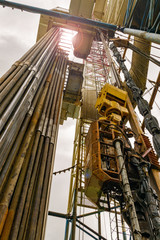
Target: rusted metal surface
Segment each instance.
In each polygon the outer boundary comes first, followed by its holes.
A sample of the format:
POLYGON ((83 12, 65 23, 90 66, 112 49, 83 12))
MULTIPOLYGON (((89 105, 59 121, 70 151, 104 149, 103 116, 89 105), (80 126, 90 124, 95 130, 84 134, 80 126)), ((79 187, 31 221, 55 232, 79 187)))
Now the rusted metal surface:
POLYGON ((142 137, 145 143, 147 149, 152 149, 147 153, 147 157, 148 157, 150 162, 153 166, 154 167, 155 167, 160 170, 160 165, 158 161, 158 158, 155 153, 148 137, 143 134, 142 133, 142 137))
MULTIPOLYGON (((112 134, 110 130, 106 131, 104 130, 107 125, 107 123, 103 122, 103 120, 99 120, 92 123, 89 131, 86 138, 86 150, 85 169, 86 173, 85 184, 85 193, 89 199, 91 199, 93 203, 97 204, 98 207, 99 205, 99 200, 101 196, 102 192, 102 187, 104 182, 108 183, 108 184, 117 186, 120 184, 119 173, 119 167, 117 164, 117 160, 116 160, 114 147, 112 141, 112 134), (107 163, 109 163, 108 167, 107 163)), ((108 124, 111 124, 110 123, 108 120, 108 124)))

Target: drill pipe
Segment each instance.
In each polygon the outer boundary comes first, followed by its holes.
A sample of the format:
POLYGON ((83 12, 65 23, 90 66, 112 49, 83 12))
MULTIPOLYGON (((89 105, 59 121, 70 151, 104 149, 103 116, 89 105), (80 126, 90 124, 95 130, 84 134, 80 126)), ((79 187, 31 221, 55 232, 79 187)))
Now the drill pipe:
POLYGON ((117 157, 121 171, 121 175, 123 184, 123 192, 127 205, 130 218, 130 222, 133 236, 135 240, 142 240, 142 237, 140 232, 140 228, 138 220, 137 215, 133 198, 129 183, 127 172, 125 167, 124 160, 121 147, 121 140, 119 139, 115 139, 115 148, 117 153, 117 157))
POLYGON ((0 168, 1 172, 0 179, 0 229, 1 239, 28 239, 28 235, 32 239, 40 239, 44 238, 44 232, 46 221, 42 219, 46 216, 48 204, 48 198, 53 168, 53 156, 55 152, 55 148, 56 142, 62 97, 67 61, 66 55, 62 50, 58 52, 57 48, 61 33, 58 29, 54 28, 30 50, 21 58, 24 62, 30 59, 30 63, 18 67, 18 63, 12 66, 8 72, 4 74, 2 79, 5 84, 4 90, 3 115, 2 113, 3 123, 1 128, 2 132, 2 138, 3 154, 1 154, 0 168), (11 81, 17 76, 16 81, 11 81), (37 69, 33 68, 34 65, 37 69))
POLYGON ((38 173, 38 168, 40 164, 40 160, 42 145, 43 147, 44 136, 42 136, 42 128, 44 124, 45 114, 47 110, 48 104, 50 97, 50 96, 53 92, 53 89, 56 81, 57 75, 57 70, 59 66, 59 62, 58 65, 58 66, 54 71, 53 79, 55 79, 54 82, 50 88, 48 93, 47 95, 47 99, 46 99, 42 114, 41 113, 41 118, 39 122, 39 125, 37 129, 37 136, 36 136, 39 140, 38 139, 38 144, 34 149, 33 160, 35 162, 32 176, 31 177, 30 184, 26 198, 23 216, 21 223, 20 231, 17 239, 22 239, 26 231, 26 223, 28 220, 28 214, 30 210, 31 205, 30 207, 31 200, 33 193, 34 189, 34 185, 36 181, 37 171, 38 173))
MULTIPOLYGON (((1 90, 3 90, 8 84, 8 83, 12 84, 10 82, 15 75, 16 77, 16 75, 23 66, 25 65, 29 66, 32 62, 36 56, 39 52, 40 48, 41 48, 43 43, 48 39, 47 35, 43 35, 46 37, 44 39, 40 39, 28 52, 28 54, 24 54, 22 58, 18 61, 15 63, 13 64, 16 66, 15 71, 4 80, 3 79, 3 77, 2 75, 1 81, 3 81, 3 83, 2 85, 1 83, 1 90), (32 52, 31 50, 32 48, 32 52)), ((14 81, 17 81, 15 78, 14 81)), ((50 32, 49 36, 51 34, 50 32)), ((18 75, 17 77, 19 77, 18 75)), ((53 32, 53 29, 52 30, 53 32)))
MULTIPOLYGON (((37 181, 37 185, 35 195, 35 197, 32 208, 32 216, 29 223, 27 231, 29 238, 30 240, 31 238, 35 239, 37 223, 38 219, 38 216, 39 212, 35 209, 40 206, 41 196, 43 184, 44 177, 47 159, 48 152, 50 139, 48 135, 47 137, 47 124, 49 129, 50 127, 49 120, 53 121, 52 120, 52 115, 51 117, 52 109, 55 111, 56 92, 60 90, 59 88, 61 77, 61 75, 59 75, 59 77, 57 80, 57 82, 55 90, 53 93, 52 102, 51 100, 48 108, 42 132, 42 136, 44 136, 44 150, 42 153, 42 157, 41 162, 44 164, 41 164, 39 172, 37 181)), ((61 73, 64 64, 64 60, 61 64, 60 71, 61 73)))
POLYGON ((40 40, 30 53, 23 59, 23 61, 18 60, 19 65, 18 66, 12 74, 5 80, 1 86, 2 93, 2 100, 10 90, 18 80, 25 71, 29 66, 34 65, 34 63, 33 62, 41 50, 44 49, 45 51, 45 45, 48 41, 52 35, 53 29, 51 29, 52 31, 46 34, 44 39, 40 40))
POLYGON ((158 156, 159 158, 160 156, 160 129, 158 121, 151 113, 151 111, 148 102, 143 98, 142 94, 142 90, 138 87, 137 86, 129 73, 127 68, 124 63, 124 61, 121 56, 121 55, 118 50, 113 43, 109 46, 112 51, 124 75, 127 87, 131 90, 133 98, 137 104, 140 114, 144 117, 144 121, 146 129, 147 129, 152 136, 152 140, 153 142, 154 148, 158 156))
MULTIPOLYGON (((23 92, 24 94, 24 90, 21 86, 18 96, 16 94, 16 98, 11 105, 10 110, 13 111, 17 105, 14 104, 18 103, 18 99, 20 100, 19 94, 23 98, 16 109, 16 110, 12 116, 7 123, 7 127, 3 130, 2 136, 1 143, 3 147, 2 151, 2 155, 3 157, 0 163, 0 170, 1 170, 5 161, 14 141, 26 114, 27 113, 33 99, 33 97, 37 90, 42 80, 42 74, 44 73, 44 69, 47 62, 52 55, 53 50, 51 51, 51 48, 47 48, 45 52, 46 52, 46 55, 41 59, 40 64, 42 60, 43 61, 43 65, 39 70, 35 76, 32 81, 31 81, 30 77, 26 79, 31 82, 29 86, 25 86, 27 85, 26 80, 22 86, 27 89, 23 97, 22 95, 23 92), (16 124, 18 120, 19 124, 16 124)), ((4 127, 5 122, 8 118, 6 111, 9 113, 7 107, 7 109, 2 117, 2 124, 4 127)), ((53 49, 57 43, 54 37, 52 42, 53 46, 53 49)), ((34 72, 33 70, 33 74, 34 76, 34 72)))
MULTIPOLYGON (((59 88, 60 89, 56 88, 55 97, 56 100, 55 100, 53 105, 55 105, 52 109, 50 121, 49 126, 47 133, 47 137, 48 137, 50 141, 49 140, 48 156, 46 164, 45 174, 43 182, 43 187, 41 195, 40 210, 38 219, 37 228, 36 238, 37 240, 41 239, 41 235, 43 234, 43 230, 42 225, 43 227, 43 222, 46 218, 46 215, 48 211, 48 202, 46 197, 48 194, 48 188, 50 177, 52 177, 53 167, 54 162, 52 160, 53 153, 55 144, 53 143, 51 138, 52 136, 52 121, 54 127, 57 123, 60 115, 60 109, 62 96, 62 92, 65 78, 62 76, 63 81, 59 81, 59 88), (59 93, 61 93, 60 95, 59 97, 59 93), (47 204, 46 202, 47 200, 47 204)), ((53 131, 53 137, 56 137, 58 129, 57 126, 55 131, 53 131)), ((65 61, 63 68, 64 69, 66 69, 66 63, 65 61)), ((65 70, 62 70, 62 74, 64 71, 65 70)))
MULTIPOLYGON (((36 166, 36 162, 34 162, 39 141, 40 137, 40 133, 41 132, 37 131, 36 132, 33 149, 32 148, 32 153, 26 175, 23 187, 20 201, 18 207, 18 214, 16 214, 13 227, 12 228, 10 239, 17 239, 18 237, 18 232, 20 225, 21 220, 24 207, 25 202, 28 189, 30 186, 30 190, 32 189, 32 185, 31 184, 29 185, 30 180, 33 167, 33 164, 35 163, 36 166)), ((48 93, 48 89, 50 85, 50 89, 52 89, 51 78, 54 70, 57 63, 57 56, 56 58, 53 65, 50 73, 47 79, 46 80, 45 87, 47 90, 47 95, 48 93)), ((43 108, 43 112, 44 110, 45 105, 46 101, 46 98, 45 101, 43 108)), ((53 84, 53 81, 52 82, 53 84)), ((32 175, 33 177, 33 174, 32 175)), ((22 228, 22 225, 21 226, 22 228)))
MULTIPOLYGON (((29 111, 28 112, 25 119, 22 127, 20 132, 19 133, 17 138, 8 157, 6 164, 4 166, 3 171, 0 176, 0 192, 1 192, 3 185, 6 180, 13 163, 13 161, 17 153, 22 140, 24 134, 26 130, 28 124, 31 118, 33 113, 33 109, 34 109, 38 99, 42 92, 43 88, 40 87, 34 99, 29 111)), ((47 68, 49 64, 45 67, 47 68)), ((43 84, 45 77, 42 83, 43 84)), ((52 59, 51 60, 52 62, 52 59)))
POLYGON ((1 205, 0 212, 1 215, 6 215, 7 210, 8 212, 8 207, 10 203, 13 192, 17 183, 18 178, 24 162, 25 158, 29 145, 34 133, 34 130, 38 121, 40 114, 41 109, 42 107, 42 103, 40 108, 37 109, 37 111, 35 111, 31 122, 25 137, 25 139, 22 145, 13 167, 13 168, 10 174, 9 178, 5 187, 5 192, 2 197, 0 205, 1 205))
MULTIPOLYGON (((40 67, 43 61, 48 62, 45 59, 46 53, 49 53, 53 43, 52 40, 54 39, 55 41, 56 37, 56 36, 53 38, 52 38, 47 47, 44 51, 42 55, 41 53, 40 56, 37 56, 38 60, 36 64, 34 65, 33 66, 29 75, 25 80, 20 88, 18 92, 14 98, 11 103, 5 111, 2 116, 2 123, 0 127, 0 131, 2 130, 4 125, 8 119, 12 112, 13 110, 14 112, 15 107, 24 93, 30 83, 31 82, 32 82, 33 77, 38 75, 39 72, 42 72, 42 69, 38 70, 40 67)), ((7 88, 7 86, 2 93, 2 99, 7 95, 10 88, 8 88, 8 92, 7 90, 4 95, 4 92, 7 88)), ((25 72, 27 65, 25 65, 24 67, 24 70, 23 67, 22 68, 25 72)), ((13 82, 11 82, 12 84, 13 87, 13 82)), ((47 57, 48 58, 49 54, 47 57)), ((44 68, 44 63, 43 66, 44 68)))
MULTIPOLYGON (((8 214, 5 225, 2 235, 2 240, 4 236, 4 238, 7 239, 9 238, 9 235, 11 230, 12 224, 15 214, 19 198, 20 198, 21 190, 23 186, 24 180, 26 173, 30 158, 31 153, 29 156, 27 151, 27 155, 26 155, 22 170, 21 171, 19 178, 17 182, 16 188, 14 192, 14 194, 12 198, 12 202, 11 202, 8 214)), ((47 92, 47 87, 45 87, 38 104, 35 110, 35 114, 37 110, 38 113, 39 111, 39 115, 41 113, 43 105, 47 92)), ((38 120, 37 115, 35 120, 33 115, 32 121, 35 121, 37 118, 38 120)), ((48 70, 47 73, 48 75, 48 70)))
MULTIPOLYGON (((1 97, 1 102, 2 100, 8 93, 16 83, 19 79, 20 75, 21 77, 21 72, 20 72, 12 79, 11 80, 9 85, 7 85, 7 86, 4 90, 3 92, 2 90, 2 95, 0 95, 4 97, 1 97)), ((24 62, 28 63, 29 66, 29 62, 33 64, 32 65, 33 67, 34 63, 32 63, 34 59, 39 53, 41 49, 42 48, 39 48, 36 55, 34 52, 33 57, 32 55, 28 61, 28 59, 24 62)), ((42 47, 43 51, 45 50, 45 48, 44 44, 46 44, 46 43, 45 41, 42 47)), ((39 47, 39 45, 37 42, 38 46, 36 47, 39 47)), ((32 69, 27 69, 29 71, 32 69)), ((26 66, 22 66, 24 67, 26 68, 26 66)), ((18 86, 17 89, 15 90, 18 90, 18 86)))

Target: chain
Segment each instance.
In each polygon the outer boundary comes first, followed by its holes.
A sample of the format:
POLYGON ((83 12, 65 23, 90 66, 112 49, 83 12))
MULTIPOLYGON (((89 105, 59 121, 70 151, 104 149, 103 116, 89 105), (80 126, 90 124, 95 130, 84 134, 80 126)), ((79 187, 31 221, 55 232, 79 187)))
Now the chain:
POLYGON ((67 171, 71 171, 70 170, 75 168, 77 165, 77 164, 73 166, 69 168, 68 168, 55 172, 53 172, 54 175, 64 173, 67 171))
MULTIPOLYGON (((76 163, 75 165, 69 168, 64 169, 56 172, 53 172, 54 175, 64 173, 67 171, 71 171, 70 170, 75 168, 77 165, 76 163)), ((83 168, 85 167, 83 167, 79 169, 83 172, 84 172, 83 168)))

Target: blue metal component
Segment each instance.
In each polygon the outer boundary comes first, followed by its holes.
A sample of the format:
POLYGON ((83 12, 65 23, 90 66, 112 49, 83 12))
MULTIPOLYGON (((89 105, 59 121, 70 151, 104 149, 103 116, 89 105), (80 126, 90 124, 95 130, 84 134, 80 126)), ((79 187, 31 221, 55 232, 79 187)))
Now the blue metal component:
POLYGON ((151 29, 150 28, 150 32, 154 31, 155 28, 155 34, 157 32, 160 25, 160 11, 159 14, 158 14, 156 19, 151 29))
POLYGON ((127 240, 127 235, 125 231, 122 232, 123 236, 123 240, 127 240))
MULTIPOLYGON (((160 12, 159 12, 154 22, 153 24, 152 22, 151 28, 150 26, 149 32, 155 32, 155 34, 158 30, 160 23, 160 12)), ((158 0, 155 1, 154 9, 156 9, 158 4, 158 0)))
POLYGON ((130 236, 129 240, 132 240, 132 234, 130 232, 130 236))
POLYGON ((69 222, 70 222, 67 218, 66 220, 65 233, 64 240, 66 239, 67 234, 69 226, 69 222))
POLYGON ((17 3, 8 1, 0 0, 0 5, 18 9, 23 10, 29 12, 41 14, 47 15, 49 16, 58 18, 68 20, 66 21, 77 23, 78 25, 85 24, 89 26, 96 27, 94 28, 99 28, 104 30, 108 30, 109 29, 115 31, 117 28, 117 26, 115 25, 93 20, 80 17, 74 16, 67 14, 54 11, 48 10, 41 8, 39 8, 27 5, 17 3))
POLYGON ((91 237, 96 240, 98 240, 98 238, 97 238, 90 233, 86 230, 83 229, 83 228, 76 224, 77 227, 91 237))
MULTIPOLYGON (((125 27, 126 26, 130 24, 129 23, 131 24, 130 20, 133 14, 135 7, 134 7, 133 11, 132 8, 133 6, 134 0, 128 0, 128 4, 125 16, 123 23, 125 27), (132 9, 132 13, 131 12, 132 9)), ((136 7, 136 4, 135 5, 136 7)))
POLYGON ((153 23, 154 8, 155 4, 155 0, 150 0, 150 5, 148 15, 149 19, 148 17, 148 28, 152 28, 151 27, 153 23))
POLYGON ((127 8, 123 22, 123 26, 128 28, 132 28, 132 27, 137 29, 149 32, 154 32, 154 33, 158 32, 159 24, 159 12, 158 12, 160 9, 159 0, 147 0, 145 1, 144 10, 140 4, 143 4, 143 0, 136 1, 134 7, 133 6, 134 1, 132 0, 128 0, 128 3, 127 8), (141 17, 138 17, 140 10, 142 15, 141 17), (135 23, 136 21, 136 25, 135 23))
POLYGON ((141 19, 140 31, 142 29, 145 17, 146 17, 148 7, 150 0, 147 0, 146 6, 145 9, 142 20, 141 19))

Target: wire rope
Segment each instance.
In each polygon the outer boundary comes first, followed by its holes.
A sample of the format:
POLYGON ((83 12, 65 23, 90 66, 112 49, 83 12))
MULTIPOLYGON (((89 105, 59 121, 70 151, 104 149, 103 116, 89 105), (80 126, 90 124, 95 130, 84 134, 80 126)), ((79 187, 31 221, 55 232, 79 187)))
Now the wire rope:
POLYGON ((154 86, 153 85, 150 89, 146 89, 148 90, 143 93, 143 97, 147 94, 152 90, 154 86))
MULTIPOLYGON (((127 56, 126 58, 125 56, 125 58, 129 63, 134 65, 127 56)), ((133 70, 132 68, 132 70, 133 72, 138 79, 139 79, 136 75, 136 74, 133 70)), ((144 74, 138 69, 138 70, 141 74, 142 75, 144 74)), ((139 64, 143 67, 145 65, 141 64, 139 64)), ((147 81, 150 81, 149 77, 148 79, 147 77, 147 81)))

